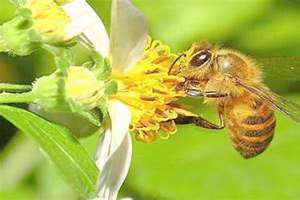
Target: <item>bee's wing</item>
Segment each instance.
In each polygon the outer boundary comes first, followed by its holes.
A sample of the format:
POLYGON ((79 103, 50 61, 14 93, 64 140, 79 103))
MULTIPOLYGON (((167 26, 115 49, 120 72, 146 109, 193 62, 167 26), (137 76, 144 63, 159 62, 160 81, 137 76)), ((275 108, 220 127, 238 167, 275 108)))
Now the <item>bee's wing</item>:
POLYGON ((259 57, 255 57, 256 61, 260 64, 257 64, 264 73, 264 77, 268 80, 278 80, 279 77, 281 81, 289 81, 287 82, 296 81, 300 81, 300 75, 299 77, 300 71, 300 57, 298 56, 290 57, 292 56, 286 57, 288 56, 257 56, 259 57))
POLYGON ((263 100, 268 102, 274 109, 276 109, 284 114, 298 123, 300 123, 300 105, 297 104, 281 96, 276 94, 265 88, 252 86, 248 85, 244 83, 240 80, 236 78, 234 78, 234 82, 248 91, 256 95, 263 100))

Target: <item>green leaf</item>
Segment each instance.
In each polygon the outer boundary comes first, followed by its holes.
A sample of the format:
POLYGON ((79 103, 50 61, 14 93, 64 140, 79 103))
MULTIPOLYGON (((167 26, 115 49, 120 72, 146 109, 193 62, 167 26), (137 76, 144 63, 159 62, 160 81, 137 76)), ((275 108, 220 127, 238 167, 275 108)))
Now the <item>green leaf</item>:
POLYGON ((95 164, 81 144, 74 138, 68 130, 60 126, 51 123, 29 112, 22 109, 8 106, 0 106, 0 115, 1 115, 34 140, 39 144, 41 148, 63 175, 66 180, 83 196, 87 198, 95 196, 95 187, 98 174, 98 170, 95 164))

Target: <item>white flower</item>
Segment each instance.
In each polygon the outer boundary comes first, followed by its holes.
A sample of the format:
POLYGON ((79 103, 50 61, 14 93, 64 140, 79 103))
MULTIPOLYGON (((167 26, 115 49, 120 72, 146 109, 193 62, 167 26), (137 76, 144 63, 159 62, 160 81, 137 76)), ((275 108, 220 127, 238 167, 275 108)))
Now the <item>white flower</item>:
POLYGON ((107 55, 108 37, 106 33, 105 28, 100 19, 90 6, 85 0, 27 0, 23 7, 29 9, 31 12, 31 16, 33 20, 33 27, 40 35, 44 41, 52 43, 59 43, 71 40, 75 37, 81 35, 87 36, 96 47, 97 45, 97 50, 102 52, 105 57, 107 55), (100 41, 96 38, 106 38, 100 41))
MULTIPOLYGON (((92 42, 95 47, 102 55, 107 56, 110 60, 112 65, 113 73, 118 74, 125 74, 142 56, 147 40, 147 24, 144 15, 134 6, 130 0, 113 0, 112 4, 111 31, 110 43, 107 34, 101 21, 92 10, 88 15, 93 17, 94 24, 88 29, 84 33, 88 40, 92 42)), ((97 200, 113 200, 117 198, 118 192, 128 173, 132 154, 132 141, 129 132, 129 127, 131 120, 131 114, 128 106, 120 101, 111 99, 109 103, 108 110, 110 116, 111 122, 104 135, 100 139, 96 155, 96 162, 100 171, 100 175, 98 183, 98 193, 97 200)), ((79 4, 83 2, 78 0, 79 4)))

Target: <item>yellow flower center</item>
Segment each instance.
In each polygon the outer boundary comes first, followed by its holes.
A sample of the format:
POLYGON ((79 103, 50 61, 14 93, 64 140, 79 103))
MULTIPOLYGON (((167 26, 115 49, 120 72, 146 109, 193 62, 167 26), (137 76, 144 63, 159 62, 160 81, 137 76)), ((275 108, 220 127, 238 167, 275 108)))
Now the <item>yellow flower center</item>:
POLYGON ((130 108, 132 115, 131 130, 137 133, 136 138, 145 142, 152 142, 157 136, 162 139, 166 139, 177 131, 174 120, 178 117, 179 112, 184 112, 184 110, 178 107, 174 102, 179 97, 184 96, 185 95, 176 91, 176 86, 184 81, 184 78, 168 74, 171 65, 173 61, 177 56, 171 53, 169 47, 166 46, 157 41, 149 41, 143 58, 125 76, 112 77, 118 81, 119 87, 119 92, 112 98, 116 98, 127 104, 130 108))

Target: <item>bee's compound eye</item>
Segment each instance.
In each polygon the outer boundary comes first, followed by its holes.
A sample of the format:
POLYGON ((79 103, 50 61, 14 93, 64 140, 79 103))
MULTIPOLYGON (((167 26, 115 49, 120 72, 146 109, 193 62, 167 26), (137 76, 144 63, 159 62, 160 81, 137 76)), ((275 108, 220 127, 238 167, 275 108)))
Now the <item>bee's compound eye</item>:
POLYGON ((211 57, 211 53, 209 51, 205 50, 203 51, 202 51, 193 56, 189 63, 191 65, 189 66, 195 67, 199 67, 206 63, 211 57))

